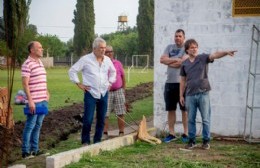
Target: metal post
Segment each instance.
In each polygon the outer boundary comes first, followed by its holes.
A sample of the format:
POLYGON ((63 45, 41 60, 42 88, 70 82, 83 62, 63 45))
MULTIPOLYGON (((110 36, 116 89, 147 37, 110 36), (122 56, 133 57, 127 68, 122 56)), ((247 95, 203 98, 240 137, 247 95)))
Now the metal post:
POLYGON ((73 54, 71 54, 71 60, 70 58, 71 65, 72 67, 73 63, 73 54))

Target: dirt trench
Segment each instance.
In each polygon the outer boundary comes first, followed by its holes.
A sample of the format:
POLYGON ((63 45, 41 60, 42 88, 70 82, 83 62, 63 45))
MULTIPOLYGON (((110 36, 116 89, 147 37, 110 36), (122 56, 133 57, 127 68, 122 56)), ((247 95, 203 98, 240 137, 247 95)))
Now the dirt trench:
MULTIPOLYGON (((80 121, 80 117, 83 113, 83 103, 74 103, 73 105, 61 108, 57 110, 51 111, 49 113, 44 119, 42 128, 40 136, 40 149, 46 149, 55 148, 56 144, 62 141, 67 139, 70 134, 77 132, 81 130, 82 124, 80 121)), ((131 103, 135 102, 135 101, 143 99, 152 95, 153 91, 153 83, 151 82, 149 83, 142 83, 132 88, 126 90, 126 99, 128 108, 131 113, 131 103)), ((13 163, 17 160, 21 159, 21 152, 20 154, 22 138, 22 133, 24 126, 24 122, 16 122, 15 125, 13 135, 11 139, 10 138, 11 147, 10 151, 20 151, 15 153, 15 152, 10 155, 9 159, 9 163, 13 163)))

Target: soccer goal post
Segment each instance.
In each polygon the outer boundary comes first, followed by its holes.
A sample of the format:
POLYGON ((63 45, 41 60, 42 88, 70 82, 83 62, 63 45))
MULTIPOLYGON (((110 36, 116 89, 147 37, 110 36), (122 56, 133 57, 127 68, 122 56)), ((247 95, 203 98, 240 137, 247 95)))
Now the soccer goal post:
POLYGON ((132 55, 132 63, 130 67, 128 67, 128 83, 130 80, 130 74, 131 70, 135 68, 140 68, 141 66, 141 70, 140 73, 143 73, 148 69, 149 65, 149 55, 132 55), (140 59, 142 59, 141 63, 140 60, 140 59))

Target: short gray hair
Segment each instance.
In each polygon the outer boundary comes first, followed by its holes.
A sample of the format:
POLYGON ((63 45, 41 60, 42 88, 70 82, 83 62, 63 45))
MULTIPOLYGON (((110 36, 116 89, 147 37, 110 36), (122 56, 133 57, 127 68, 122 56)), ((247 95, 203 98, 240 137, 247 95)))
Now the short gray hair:
POLYGON ((113 50, 113 47, 111 45, 107 45, 106 48, 107 49, 113 50))
POLYGON ((97 39, 94 39, 92 46, 93 49, 98 48, 100 44, 104 43, 105 45, 106 43, 106 42, 103 38, 99 37, 95 38, 97 39))

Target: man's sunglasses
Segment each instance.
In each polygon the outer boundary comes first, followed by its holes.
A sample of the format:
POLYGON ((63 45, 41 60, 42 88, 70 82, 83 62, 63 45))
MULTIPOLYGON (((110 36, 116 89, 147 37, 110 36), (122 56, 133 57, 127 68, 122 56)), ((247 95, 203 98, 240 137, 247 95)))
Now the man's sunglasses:
POLYGON ((108 54, 109 53, 113 53, 113 51, 107 51, 104 53, 108 54))

